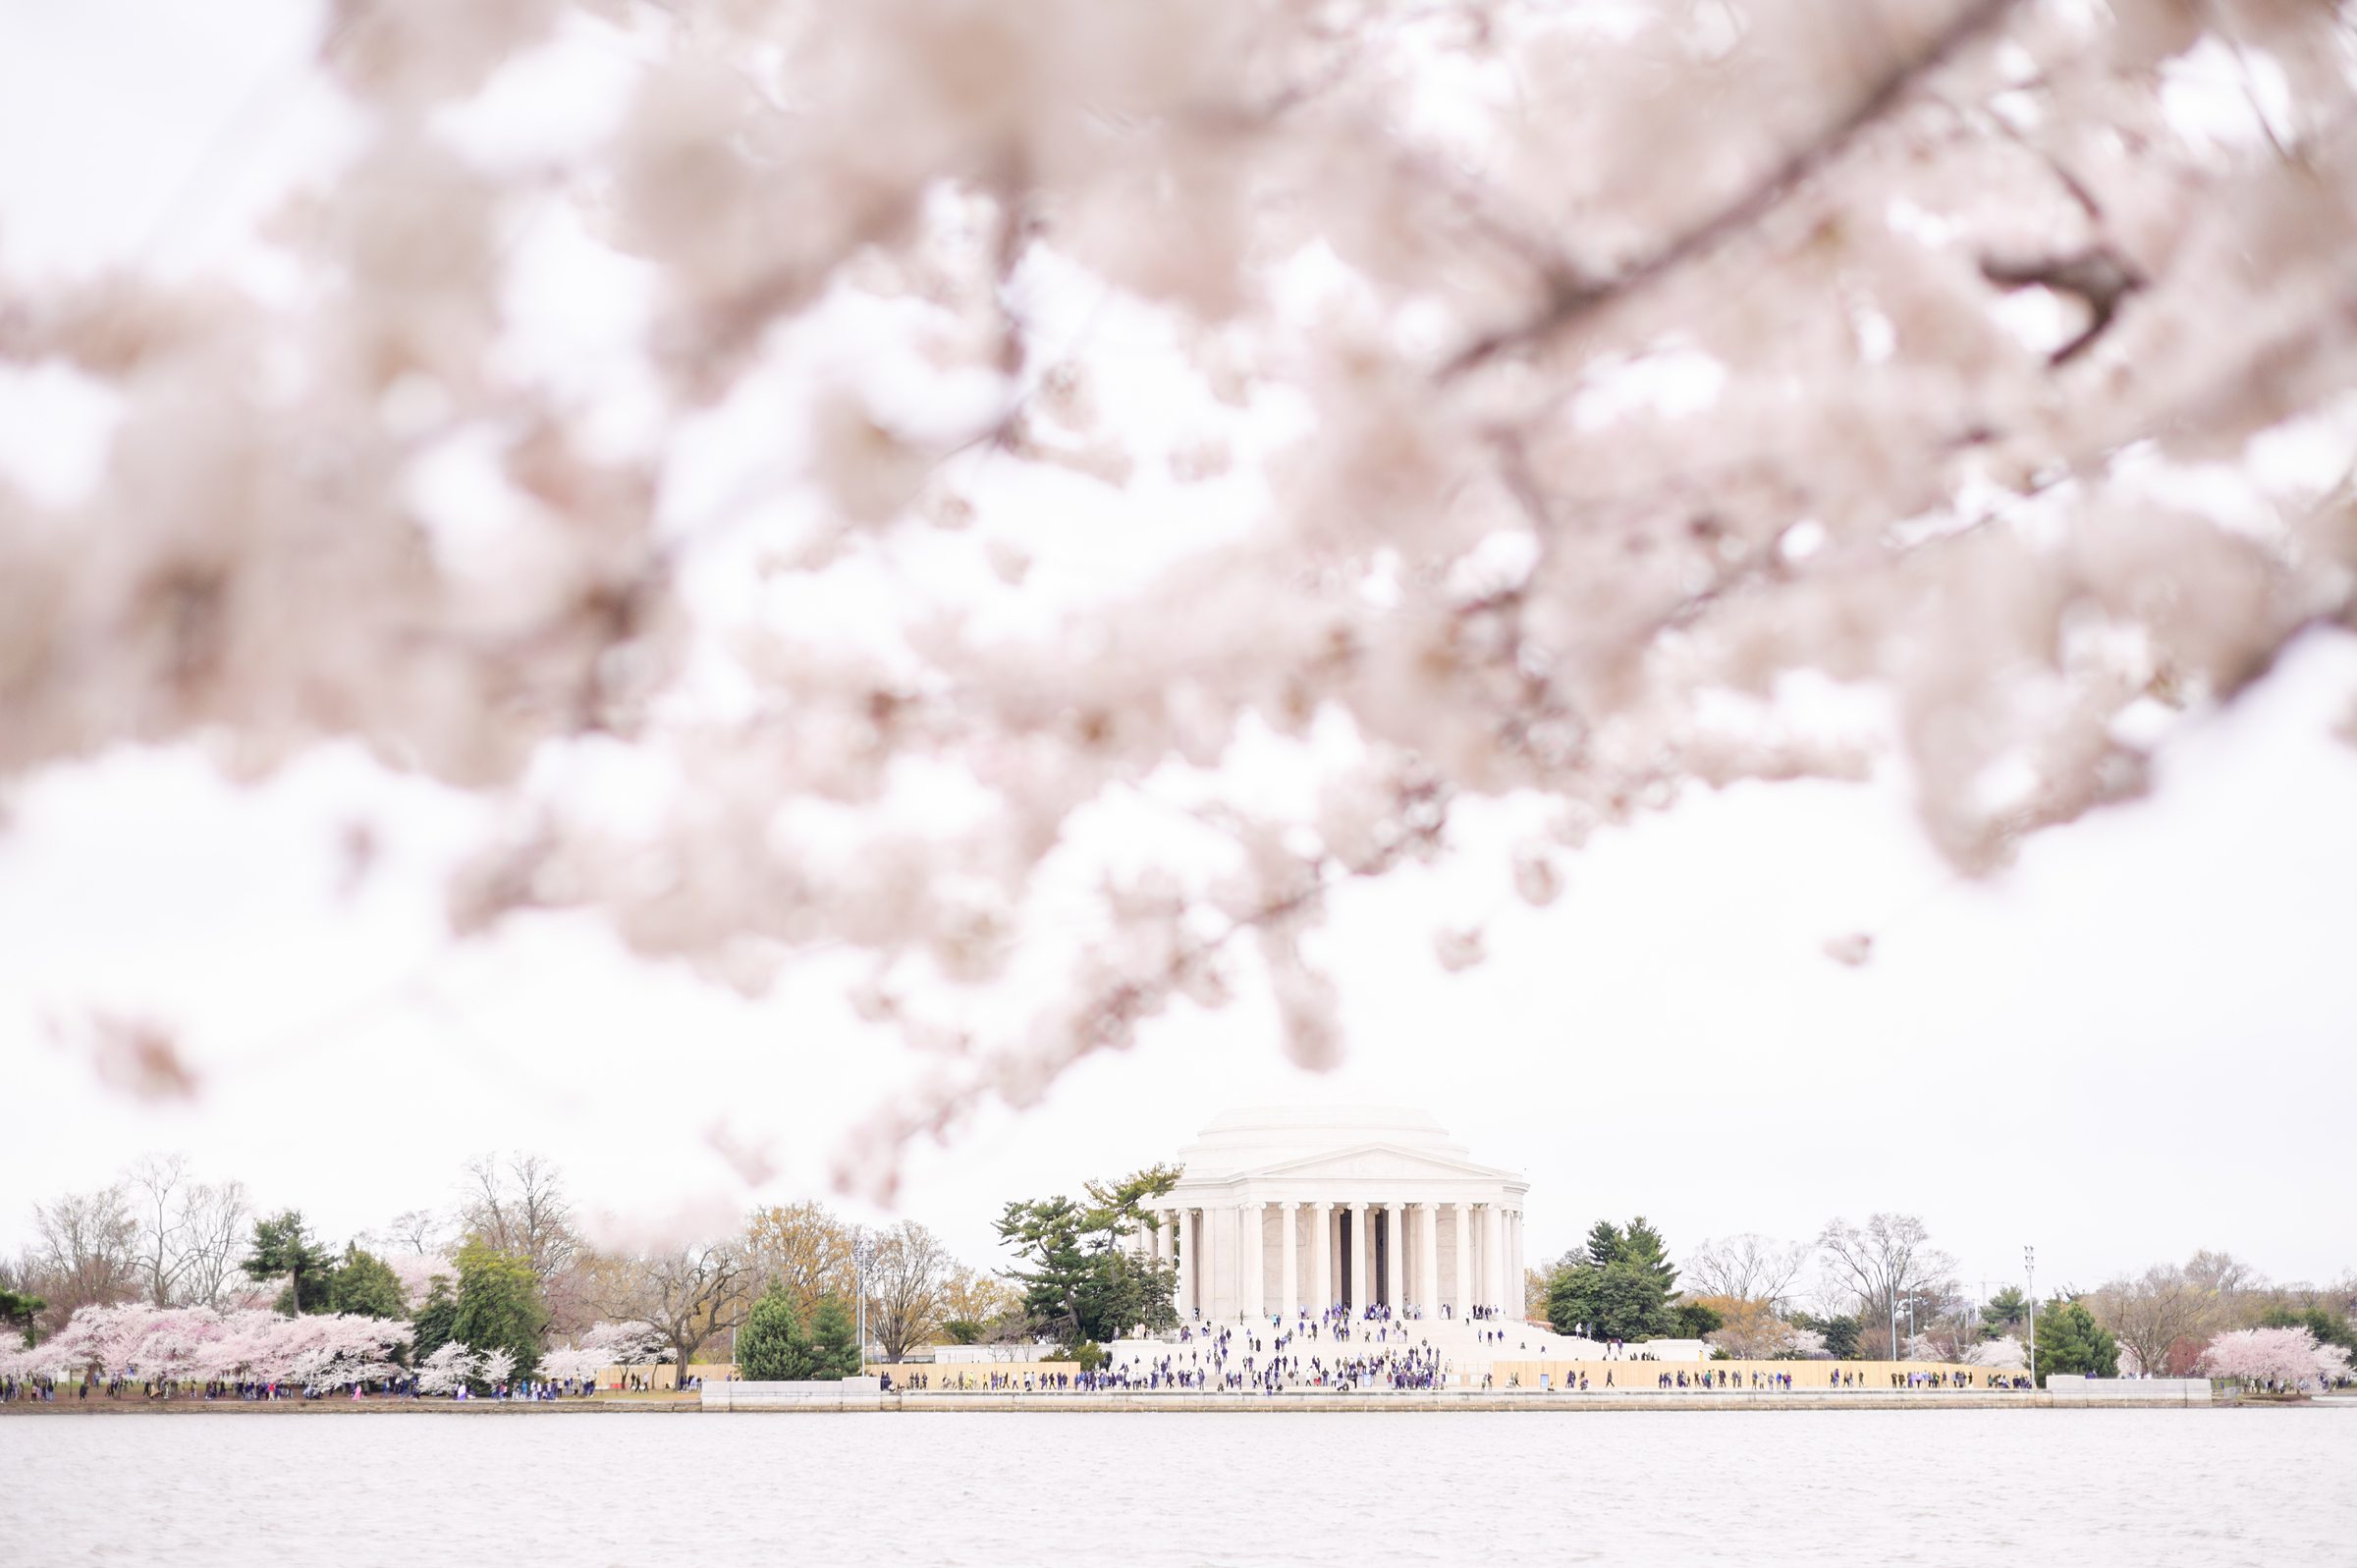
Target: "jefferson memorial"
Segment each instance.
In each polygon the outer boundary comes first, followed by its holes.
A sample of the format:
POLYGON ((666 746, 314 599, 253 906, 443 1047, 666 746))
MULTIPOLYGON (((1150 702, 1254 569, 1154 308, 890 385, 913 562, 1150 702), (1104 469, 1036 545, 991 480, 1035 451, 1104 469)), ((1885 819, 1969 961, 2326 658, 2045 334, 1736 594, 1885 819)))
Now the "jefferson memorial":
POLYGON ((1177 1304, 1181 1323, 1321 1314, 1331 1307, 1387 1306, 1396 1314, 1465 1321, 1477 1307, 1515 1321, 1523 1317, 1523 1213, 1529 1182, 1515 1171, 1475 1162, 1429 1114, 1409 1109, 1355 1106, 1300 1105, 1233 1110, 1218 1117, 1179 1155, 1183 1175, 1154 1206, 1150 1242, 1156 1257, 1178 1262, 1177 1304))

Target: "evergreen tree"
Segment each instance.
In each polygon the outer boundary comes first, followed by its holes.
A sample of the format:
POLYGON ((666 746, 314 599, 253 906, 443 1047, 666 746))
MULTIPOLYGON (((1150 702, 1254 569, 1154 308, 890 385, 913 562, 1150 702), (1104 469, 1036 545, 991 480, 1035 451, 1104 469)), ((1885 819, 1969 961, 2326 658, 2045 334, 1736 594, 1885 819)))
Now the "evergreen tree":
POLYGON ((25 1343, 32 1343, 36 1316, 47 1308, 47 1300, 37 1295, 0 1288, 0 1329, 20 1331, 25 1343))
POLYGON ((773 1279, 766 1293, 754 1303, 737 1336, 738 1376, 749 1381, 804 1380, 815 1377, 813 1348, 803 1326, 795 1296, 782 1279, 773 1279))
POLYGON ((1666 1297, 1675 1295, 1678 1271, 1669 1263, 1665 1238, 1641 1216, 1631 1220, 1621 1235, 1619 1251, 1613 1261, 1642 1269, 1656 1279, 1666 1297))
POLYGON ((1583 1325, 1589 1337, 1632 1342, 1674 1335, 1677 1324, 1657 1277, 1641 1266, 1618 1261, 1600 1267, 1586 1261, 1559 1271, 1550 1281, 1547 1299, 1547 1319, 1559 1333, 1575 1333, 1583 1325))
POLYGON ((328 1278, 328 1310, 384 1319, 399 1319, 407 1310, 406 1296, 398 1276, 384 1261, 353 1244, 348 1244, 341 1264, 328 1278))
POLYGON ((496 1250, 477 1240, 469 1242, 458 1255, 459 1284, 451 1336, 476 1352, 504 1350, 515 1356, 514 1378, 529 1378, 538 1365, 543 1315, 536 1276, 525 1257, 496 1250))
POLYGON ((250 1253, 242 1266, 247 1275, 258 1281, 286 1278, 289 1286, 274 1305, 289 1316, 329 1311, 329 1276, 335 1264, 332 1253, 311 1235, 300 1211, 289 1210, 274 1217, 256 1220, 250 1253))
POLYGON ((820 1379, 858 1376, 863 1372, 863 1357, 858 1343, 856 1326, 851 1313, 839 1298, 829 1296, 820 1302, 813 1317, 810 1377, 820 1379))
POLYGON ((2057 1301, 2040 1310, 2036 1326, 2036 1361, 2039 1385, 2043 1386, 2048 1376, 2077 1374, 2101 1378, 2116 1377, 2118 1369, 2118 1344, 2113 1335, 2100 1325, 2085 1307, 2074 1301, 2057 1301))
POLYGON ((1599 1219, 1588 1233, 1584 1253, 1569 1254, 1548 1281, 1547 1320, 1560 1332, 1572 1333, 1584 1325, 1590 1337, 1633 1342, 1682 1333, 1676 1310, 1672 1305, 1677 1271, 1668 1261, 1665 1238, 1641 1216, 1623 1227, 1599 1219))
POLYGON ((1984 1307, 1984 1319, 1987 1324, 2001 1328, 2017 1328, 2025 1323, 2027 1315, 2027 1301, 2020 1287, 2007 1286, 1992 1296, 1984 1307))
POLYGON ((426 1300, 411 1318, 413 1331, 410 1349, 410 1364, 414 1366, 453 1339, 458 1308, 448 1276, 437 1274, 431 1277, 426 1300))
POLYGON ((1136 1255, 1131 1240, 1144 1223, 1143 1201, 1168 1191, 1179 1175, 1176 1167, 1154 1166, 1113 1183, 1090 1182, 1086 1189, 1092 1201, 1087 1207, 1063 1197, 1009 1203, 997 1227, 1003 1241, 1016 1250, 1019 1263, 1002 1272, 1021 1286, 1026 1323, 1037 1332, 1052 1335, 1068 1347, 1120 1337, 1139 1323, 1159 1329, 1175 1325, 1176 1264, 1136 1255))

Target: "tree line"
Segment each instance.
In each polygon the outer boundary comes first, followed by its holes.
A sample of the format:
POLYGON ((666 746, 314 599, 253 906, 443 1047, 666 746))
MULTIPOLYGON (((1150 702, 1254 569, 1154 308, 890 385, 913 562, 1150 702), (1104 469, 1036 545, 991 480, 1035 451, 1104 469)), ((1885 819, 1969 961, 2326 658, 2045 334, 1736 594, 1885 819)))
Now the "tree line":
POLYGON ((2229 1253, 2206 1251, 2094 1287, 2060 1286, 2035 1305, 2021 1287, 2008 1284, 1982 1298, 1964 1289, 1954 1258, 1933 1245, 1927 1225, 1916 1216, 1878 1212, 1860 1225, 1836 1217, 1807 1243, 1744 1234, 1704 1243, 1676 1265, 1662 1234, 1641 1216, 1624 1225, 1598 1220, 1581 1246, 1525 1276, 1527 1309, 1562 1332, 1633 1343, 1672 1338, 1705 1339, 1718 1356, 1742 1359, 1914 1359, 2027 1368, 2034 1316, 2037 1374, 2189 1376, 2222 1366, 2227 1337, 2276 1329, 2305 1335, 2327 1373, 2357 1346, 2357 1272, 2327 1285, 2274 1284, 2229 1253))
POLYGON ((257 1214, 242 1182, 199 1180, 182 1156, 143 1157, 108 1185, 33 1205, 34 1239, 16 1259, 0 1260, 0 1322, 27 1344, 58 1334, 81 1310, 132 1304, 408 1321, 407 1366, 445 1361, 532 1378, 554 1354, 573 1376, 619 1325, 633 1325, 679 1368, 681 1379, 707 1350, 735 1351, 765 1303, 753 1342, 801 1345, 811 1367, 858 1367, 855 1314, 863 1285, 871 1340, 889 1360, 936 1336, 967 1341, 1026 1334, 1029 1325, 1018 1291, 1002 1277, 960 1264, 929 1229, 910 1220, 877 1228, 851 1223, 814 1201, 759 1207, 732 1234, 630 1251, 591 1244, 559 1167, 542 1157, 522 1154, 469 1162, 445 1204, 403 1212, 382 1227, 336 1243, 320 1235, 300 1208, 257 1214))

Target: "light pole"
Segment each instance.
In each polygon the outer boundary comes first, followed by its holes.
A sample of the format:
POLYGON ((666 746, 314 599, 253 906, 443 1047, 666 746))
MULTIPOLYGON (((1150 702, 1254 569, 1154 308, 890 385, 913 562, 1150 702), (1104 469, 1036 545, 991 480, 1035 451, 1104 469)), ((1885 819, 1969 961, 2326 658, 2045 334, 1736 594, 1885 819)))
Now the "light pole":
POLYGON ((2028 1361, 2030 1378, 2033 1389, 2037 1388, 2036 1348, 2036 1304, 2034 1278, 2035 1246, 2025 1246, 2025 1274, 2028 1286, 2028 1307, 2030 1339, 2028 1361))
POLYGON ((854 1230, 852 1248, 857 1289, 857 1341, 858 1375, 865 1376, 867 1340, 867 1318, 866 1303, 868 1274, 874 1258, 875 1246, 873 1238, 863 1225, 854 1230))

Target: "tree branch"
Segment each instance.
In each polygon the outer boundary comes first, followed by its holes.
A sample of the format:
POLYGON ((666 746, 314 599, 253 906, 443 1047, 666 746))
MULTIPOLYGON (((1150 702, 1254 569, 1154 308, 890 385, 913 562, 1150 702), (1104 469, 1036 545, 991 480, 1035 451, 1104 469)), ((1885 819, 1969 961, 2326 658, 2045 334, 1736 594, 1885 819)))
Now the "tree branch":
POLYGON ((1917 82, 2005 17, 2017 0, 1973 0, 1915 53, 1901 59, 1817 136, 1797 147, 1762 179, 1618 274, 1603 280, 1569 280, 1555 289, 1537 316, 1482 336, 1449 360, 1440 372, 1443 380, 1453 379, 1503 353, 1533 347, 1607 304, 1642 289, 1752 226, 1780 205, 1799 184, 1845 151, 1858 135, 1895 106, 1917 82))

